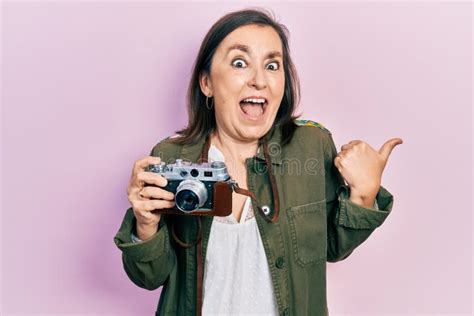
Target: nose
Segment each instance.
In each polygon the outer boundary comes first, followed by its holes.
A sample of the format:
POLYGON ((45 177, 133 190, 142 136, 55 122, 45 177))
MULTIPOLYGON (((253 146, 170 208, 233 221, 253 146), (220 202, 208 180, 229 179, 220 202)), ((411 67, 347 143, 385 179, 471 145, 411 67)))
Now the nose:
POLYGON ((251 77, 248 82, 248 85, 257 89, 257 90, 261 90, 266 88, 267 86, 267 80, 265 72, 260 68, 253 68, 255 69, 252 74, 251 77))

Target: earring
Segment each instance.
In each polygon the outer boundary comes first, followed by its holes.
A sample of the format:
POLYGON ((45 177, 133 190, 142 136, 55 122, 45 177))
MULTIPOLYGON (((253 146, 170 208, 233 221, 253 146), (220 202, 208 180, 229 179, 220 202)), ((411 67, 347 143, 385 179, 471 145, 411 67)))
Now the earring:
POLYGON ((206 107, 208 110, 212 110, 213 104, 214 106, 213 98, 211 98, 212 100, 212 102, 210 106, 208 104, 208 98, 206 95, 206 107))

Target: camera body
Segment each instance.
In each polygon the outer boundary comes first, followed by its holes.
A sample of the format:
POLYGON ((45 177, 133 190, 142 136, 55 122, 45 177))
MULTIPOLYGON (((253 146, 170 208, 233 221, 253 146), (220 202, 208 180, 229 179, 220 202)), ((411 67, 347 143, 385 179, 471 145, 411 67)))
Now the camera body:
POLYGON ((228 173, 227 168, 224 162, 219 161, 200 163, 193 163, 185 161, 181 159, 176 159, 175 163, 171 164, 162 163, 149 165, 144 171, 153 172, 161 175, 167 179, 168 183, 163 189, 171 192, 175 194, 175 206, 170 209, 161 209, 156 211, 163 213, 182 215, 197 215, 226 216, 232 213, 232 195, 234 182, 228 173))

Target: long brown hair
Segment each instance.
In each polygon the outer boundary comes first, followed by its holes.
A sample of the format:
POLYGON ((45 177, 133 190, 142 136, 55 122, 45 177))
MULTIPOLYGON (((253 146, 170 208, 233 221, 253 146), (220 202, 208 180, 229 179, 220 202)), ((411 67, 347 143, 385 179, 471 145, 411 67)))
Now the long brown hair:
POLYGON ((282 42, 283 54, 283 63, 285 75, 285 81, 284 94, 273 125, 269 132, 270 133, 276 128, 280 128, 282 136, 282 146, 291 140, 296 126, 294 122, 299 116, 294 114, 296 107, 299 103, 300 97, 300 86, 296 70, 290 56, 290 52, 288 40, 289 32, 286 26, 277 22, 271 13, 264 9, 245 9, 226 14, 215 23, 208 32, 202 43, 194 65, 192 76, 188 87, 187 98, 188 113, 189 119, 187 127, 176 132, 179 136, 170 140, 174 143, 183 145, 195 143, 199 138, 208 136, 216 127, 214 108, 210 111, 206 107, 206 96, 201 92, 199 81, 201 73, 210 74, 211 62, 217 48, 224 38, 230 33, 239 27, 246 25, 253 24, 272 27, 278 34, 282 42))

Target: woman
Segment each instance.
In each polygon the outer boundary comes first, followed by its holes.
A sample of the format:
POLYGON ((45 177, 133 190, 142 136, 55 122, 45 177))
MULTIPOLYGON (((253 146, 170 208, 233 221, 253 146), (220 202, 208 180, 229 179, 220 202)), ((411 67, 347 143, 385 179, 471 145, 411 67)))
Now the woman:
POLYGON ((299 96, 299 83, 289 52, 286 29, 265 12, 257 10, 244 10, 227 14, 214 24, 203 41, 195 65, 188 92, 189 122, 187 127, 155 145, 150 155, 136 162, 128 189, 131 205, 114 240, 122 251, 124 268, 131 280, 140 287, 152 290, 164 285, 156 315, 230 314, 283 315, 328 315, 326 296, 326 263, 346 259, 387 217, 393 205, 393 197, 381 184, 382 173, 392 149, 403 141, 398 138, 388 140, 378 152, 363 141, 355 140, 341 147, 341 152, 337 153, 330 131, 317 122, 299 120, 293 115, 299 96), (222 217, 160 214, 160 210, 174 207, 174 194, 163 189, 168 181, 158 174, 144 171, 146 166, 162 161, 173 162, 178 158, 191 161, 214 160, 224 161, 232 178, 238 183, 240 190, 232 196, 232 215, 222 217))

